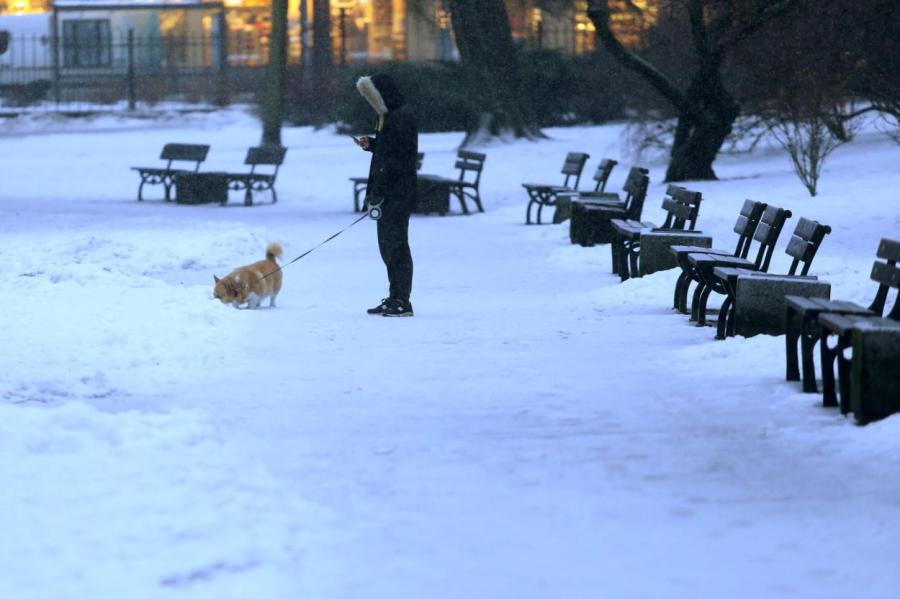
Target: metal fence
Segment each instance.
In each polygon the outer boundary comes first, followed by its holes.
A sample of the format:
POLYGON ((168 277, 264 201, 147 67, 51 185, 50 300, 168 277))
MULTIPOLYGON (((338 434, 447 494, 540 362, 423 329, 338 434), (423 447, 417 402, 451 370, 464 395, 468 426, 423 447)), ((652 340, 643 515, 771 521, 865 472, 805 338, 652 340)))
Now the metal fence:
POLYGON ((36 36, 12 37, 6 54, 0 55, 0 112, 38 112, 47 111, 78 112, 154 106, 166 103, 209 104, 225 104, 251 95, 261 87, 269 48, 257 38, 231 33, 225 40, 214 35, 138 37, 129 32, 121 35, 94 35, 87 41, 70 42, 66 37, 36 36))
MULTIPOLYGON (((267 37, 231 31, 226 34, 137 36, 130 32, 113 32, 88 20, 66 30, 65 24, 79 21, 63 21, 62 36, 38 35, 11 37, 6 53, 0 55, 0 114, 31 112, 90 112, 180 105, 223 105, 233 102, 251 100, 264 86, 269 49, 267 37)), ((524 37, 516 37, 516 43, 522 48, 555 50, 570 55, 590 51, 594 44, 593 34, 580 33, 571 26, 541 27, 524 37)), ((377 62, 387 57, 368 51, 347 53, 348 63, 377 62)), ((296 64, 300 59, 299 36, 291 36, 289 60, 296 64)), ((435 59, 441 51, 435 47, 435 59)))

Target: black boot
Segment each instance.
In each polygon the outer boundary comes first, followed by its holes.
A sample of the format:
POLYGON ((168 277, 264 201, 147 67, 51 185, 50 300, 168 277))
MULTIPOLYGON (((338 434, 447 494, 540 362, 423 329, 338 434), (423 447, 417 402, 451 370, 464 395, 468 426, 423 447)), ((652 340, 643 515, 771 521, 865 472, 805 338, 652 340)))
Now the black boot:
POLYGON ((389 299, 385 305, 384 310, 382 315, 386 317, 411 317, 414 315, 412 306, 409 301, 394 299, 389 299))
POLYGON ((378 306, 368 309, 367 313, 371 315, 383 315, 385 312, 386 306, 390 299, 391 298, 383 298, 378 306))

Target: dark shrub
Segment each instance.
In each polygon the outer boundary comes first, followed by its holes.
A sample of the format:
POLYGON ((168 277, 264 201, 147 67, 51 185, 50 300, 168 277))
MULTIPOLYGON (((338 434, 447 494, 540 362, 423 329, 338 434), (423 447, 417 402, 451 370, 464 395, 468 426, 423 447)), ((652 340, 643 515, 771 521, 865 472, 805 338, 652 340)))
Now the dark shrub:
MULTIPOLYGON (((289 72, 286 111, 287 119, 295 124, 321 126, 336 123, 342 131, 361 132, 372 130, 375 120, 372 110, 355 89, 356 80, 363 75, 379 72, 392 75, 417 114, 420 130, 424 132, 465 130, 467 124, 477 119, 478 108, 475 97, 467 88, 463 68, 457 62, 432 62, 422 63, 386 62, 373 65, 352 65, 342 69, 335 69, 329 76, 317 81, 297 70, 289 72)), ((519 54, 522 76, 522 95, 527 109, 534 110, 542 127, 589 122, 601 122, 624 115, 626 93, 617 78, 620 74, 609 62, 593 57, 569 57, 555 51, 523 51, 519 54)))
POLYGON ((49 93, 51 86, 51 82, 47 80, 37 80, 22 84, 11 84, 0 86, 0 97, 2 97, 7 105, 17 107, 29 106, 45 100, 49 93))

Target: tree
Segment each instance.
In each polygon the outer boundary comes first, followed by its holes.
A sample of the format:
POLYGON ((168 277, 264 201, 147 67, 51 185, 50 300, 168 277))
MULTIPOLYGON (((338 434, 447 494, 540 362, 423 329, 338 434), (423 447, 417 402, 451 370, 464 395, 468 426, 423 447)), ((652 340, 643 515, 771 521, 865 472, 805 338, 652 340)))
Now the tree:
POLYGON ((825 161, 832 152, 844 142, 840 135, 835 133, 828 120, 828 111, 823 107, 800 106, 790 110, 780 112, 770 125, 774 137, 789 155, 795 172, 812 197, 816 196, 818 183, 825 161))
MULTIPOLYGON (((671 0, 665 8, 671 18, 687 18, 692 46, 693 68, 684 89, 653 64, 622 44, 612 31, 612 11, 607 0, 588 0, 588 16, 594 24, 600 43, 622 66, 642 76, 674 109, 678 118, 665 181, 705 180, 716 179, 712 164, 741 112, 741 106, 726 86, 722 71, 724 62, 729 53, 778 17, 783 16, 797 4, 797 0, 671 0)), ((629 10, 643 10, 628 0, 629 10)))
POLYGON ((333 65, 333 50, 331 32, 331 13, 330 0, 313 0, 313 32, 312 62, 313 78, 319 81, 330 75, 333 65))
POLYGON ((480 142, 492 137, 536 138, 542 135, 532 112, 528 107, 521 92, 521 80, 516 49, 512 37, 508 13, 503 0, 450 0, 451 19, 456 42, 467 79, 464 83, 471 91, 474 98, 473 116, 468 124, 463 146, 480 142))
POLYGON ((848 86, 853 93, 867 100, 873 110, 880 112, 885 132, 900 144, 900 36, 896 35, 900 28, 900 5, 893 0, 860 0, 862 10, 858 14, 852 30, 855 35, 852 47, 846 51, 853 62, 853 69, 848 86))
POLYGON ((269 56, 267 90, 264 105, 262 144, 280 146, 284 107, 284 82, 287 65, 287 34, 288 0, 273 0, 272 7, 272 26, 269 56))

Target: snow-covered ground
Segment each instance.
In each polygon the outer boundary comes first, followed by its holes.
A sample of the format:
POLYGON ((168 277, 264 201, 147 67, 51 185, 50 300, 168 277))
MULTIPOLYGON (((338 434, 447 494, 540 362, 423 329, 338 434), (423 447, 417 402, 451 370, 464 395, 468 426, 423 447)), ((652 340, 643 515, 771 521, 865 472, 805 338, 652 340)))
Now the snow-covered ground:
MULTIPOLYGON (((569 246, 566 226, 524 227, 524 180, 556 180, 566 150, 589 151, 591 171, 602 156, 621 157, 619 126, 550 130, 550 140, 489 147, 483 187, 486 215, 413 218, 411 239, 416 268, 413 319, 372 318, 363 311, 385 295, 385 276, 368 220, 287 269, 278 309, 239 312, 210 300, 212 276, 261 258, 266 242, 280 241, 290 259, 352 221, 349 177, 366 173, 366 157, 344 136, 301 128, 284 131, 288 150, 275 207, 184 206, 134 200, 138 179, 129 166, 152 165, 165 141, 211 143, 207 170, 235 170, 259 135, 259 124, 240 111, 164 120, 22 121, 0 124, 0 276, 5 292, 0 351, 0 598, 235 597, 355 599, 678 597, 896 597, 900 586, 900 418, 859 427, 783 380, 783 337, 714 340, 712 329, 693 327, 669 309, 673 271, 621 284, 609 272, 609 249, 569 246)), ((782 205, 801 215, 833 225, 812 270, 833 283, 833 296, 868 303, 874 288, 867 280, 878 238, 900 232, 900 148, 873 130, 835 152, 826 167, 819 197, 809 199, 780 150, 770 147, 717 161, 720 181, 693 184, 705 195, 699 224, 727 248, 736 212, 747 197, 782 205)), ((450 174, 459 134, 422 135, 426 172, 450 174)), ((654 162, 645 217, 659 220, 664 164, 654 162)), ((618 189, 626 172, 624 159, 610 186, 618 189)), ((787 268, 781 243, 773 272, 787 268)))

